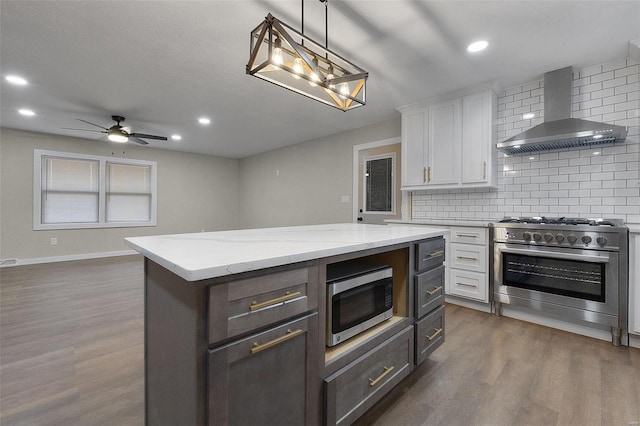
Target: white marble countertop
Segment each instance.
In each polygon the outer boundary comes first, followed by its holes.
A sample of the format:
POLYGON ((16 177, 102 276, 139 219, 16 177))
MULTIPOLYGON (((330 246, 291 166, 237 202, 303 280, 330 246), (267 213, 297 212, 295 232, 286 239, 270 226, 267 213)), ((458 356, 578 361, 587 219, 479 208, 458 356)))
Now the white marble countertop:
POLYGON ((443 228, 416 226, 394 226, 343 223, 333 224, 211 232, 125 238, 126 244, 150 259, 188 281, 194 281, 284 265, 369 249, 388 246, 443 235, 450 232, 443 228))

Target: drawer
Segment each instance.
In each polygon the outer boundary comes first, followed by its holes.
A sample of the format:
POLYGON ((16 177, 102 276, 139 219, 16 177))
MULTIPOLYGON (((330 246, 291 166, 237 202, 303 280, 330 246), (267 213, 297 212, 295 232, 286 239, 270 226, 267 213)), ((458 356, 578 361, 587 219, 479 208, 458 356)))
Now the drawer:
POLYGON ((437 348, 445 341, 445 306, 441 306, 422 319, 416 322, 415 327, 415 364, 419 365, 437 348))
POLYGON ((415 276, 415 292, 414 296, 415 304, 415 314, 416 318, 420 318, 434 309, 438 306, 444 304, 444 277, 445 269, 442 265, 434 269, 415 276))
POLYGON ((296 320, 238 340, 209 351, 207 355, 208 375, 207 387, 208 391, 208 425, 305 425, 306 412, 311 410, 310 404, 317 400, 318 381, 315 386, 311 385, 317 368, 309 354, 313 351, 317 351, 317 339, 313 331, 317 326, 317 313, 296 320))
POLYGON ((488 302, 487 274, 454 269, 450 269, 450 277, 449 290, 451 294, 468 298, 484 302, 488 302))
POLYGON ((483 245, 487 244, 487 228, 469 227, 452 227, 450 230, 450 237, 449 239, 451 243, 463 243, 483 245))
POLYGON ((212 286, 209 290, 209 313, 208 324, 209 344, 249 332, 311 310, 317 309, 317 267, 280 272, 269 275, 212 286))
POLYGON ((420 243, 416 244, 416 250, 415 269, 418 271, 430 269, 442 265, 445 258, 445 241, 441 236, 436 238, 433 238, 420 243))
POLYGON ((485 246, 465 244, 453 243, 450 246, 450 253, 448 267, 484 273, 487 272, 487 249, 485 246))
POLYGON ((325 380, 325 400, 326 424, 348 425, 361 416, 413 370, 414 335, 413 326, 409 326, 403 330, 331 376, 325 380))

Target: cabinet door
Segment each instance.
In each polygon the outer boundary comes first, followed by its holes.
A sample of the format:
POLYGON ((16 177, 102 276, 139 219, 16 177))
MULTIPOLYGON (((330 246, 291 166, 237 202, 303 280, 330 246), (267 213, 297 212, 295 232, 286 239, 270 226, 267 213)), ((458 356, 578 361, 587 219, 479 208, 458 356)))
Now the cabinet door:
POLYGON ((424 110, 416 110, 408 112, 402 114, 402 148, 401 159, 402 165, 401 169, 402 179, 402 187, 420 186, 425 184, 426 168, 426 119, 424 110))
POLYGON ((629 239, 629 269, 630 273, 629 278, 629 332, 637 334, 640 334, 640 233, 632 232, 629 239))
POLYGON ((299 425, 318 423, 316 403, 320 387, 313 384, 317 374, 313 360, 318 360, 310 354, 317 352, 317 312, 311 315, 248 337, 217 349, 210 350, 208 356, 208 425, 299 425))
POLYGON ((429 106, 428 129, 428 158, 427 185, 445 185, 458 184, 460 175, 460 164, 461 118, 461 102, 459 98, 429 106))
POLYGON ((493 123, 494 110, 496 106, 496 96, 493 91, 489 90, 476 94, 467 96, 462 99, 462 153, 462 184, 474 186, 496 186, 496 176, 495 163, 496 159, 495 136, 495 127, 493 123))

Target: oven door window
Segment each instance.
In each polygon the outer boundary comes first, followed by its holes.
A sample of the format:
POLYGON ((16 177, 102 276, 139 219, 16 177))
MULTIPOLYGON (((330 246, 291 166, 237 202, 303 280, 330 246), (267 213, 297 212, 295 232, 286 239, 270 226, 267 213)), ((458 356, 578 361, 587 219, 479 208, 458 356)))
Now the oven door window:
POLYGON ((605 264, 583 261, 558 259, 507 253, 502 253, 503 267, 503 285, 533 290, 601 302, 605 302, 605 264))
POLYGON ((362 322, 366 321, 387 310, 392 306, 392 278, 385 279, 362 285, 346 291, 337 294, 332 297, 332 333, 338 333, 348 329, 362 322))

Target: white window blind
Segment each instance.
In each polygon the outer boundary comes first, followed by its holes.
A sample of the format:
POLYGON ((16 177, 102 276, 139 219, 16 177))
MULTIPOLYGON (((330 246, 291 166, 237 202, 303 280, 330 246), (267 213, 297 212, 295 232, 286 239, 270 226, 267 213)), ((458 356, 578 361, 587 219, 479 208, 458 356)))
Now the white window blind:
POLYGON ((44 157, 42 163, 42 182, 41 186, 42 208, 42 223, 46 224, 69 223, 97 223, 99 219, 98 209, 99 197, 99 162, 91 160, 68 159, 51 157, 44 157))
POLYGON ((143 166, 111 163, 107 161, 106 217, 106 222, 142 222, 149 221, 151 217, 151 202, 152 198, 151 187, 151 166, 143 166))
POLYGON ((34 230, 112 227, 156 226, 157 194, 156 162, 150 161, 138 160, 39 150, 34 150, 34 230))

